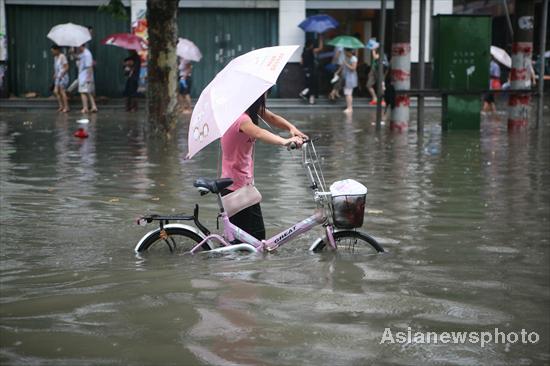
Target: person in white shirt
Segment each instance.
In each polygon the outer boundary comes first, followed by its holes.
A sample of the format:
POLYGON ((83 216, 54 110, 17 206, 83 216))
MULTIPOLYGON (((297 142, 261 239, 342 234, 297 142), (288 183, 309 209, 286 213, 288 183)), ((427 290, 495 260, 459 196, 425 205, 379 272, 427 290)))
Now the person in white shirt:
POLYGON ((79 71, 78 76, 78 90, 81 95, 82 103, 83 107, 81 111, 83 113, 93 112, 92 113, 97 112, 97 107, 93 96, 95 87, 93 69, 93 58, 91 52, 83 45, 81 45, 78 50, 79 54, 79 62, 78 67, 79 71), (89 100, 91 109, 88 109, 88 98, 89 100))

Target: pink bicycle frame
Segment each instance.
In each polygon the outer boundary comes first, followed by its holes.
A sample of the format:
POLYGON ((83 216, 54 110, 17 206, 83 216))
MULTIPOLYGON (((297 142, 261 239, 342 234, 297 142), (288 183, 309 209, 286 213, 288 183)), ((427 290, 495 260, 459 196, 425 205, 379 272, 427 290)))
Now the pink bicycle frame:
MULTIPOLYGON (((218 195, 218 204, 221 211, 221 216, 224 228, 224 236, 213 234, 208 236, 191 250, 192 253, 199 249, 205 242, 214 240, 225 246, 230 246, 232 242, 236 239, 243 243, 251 245, 258 251, 262 252, 267 251, 273 251, 285 243, 293 239, 297 236, 310 230, 315 226, 327 223, 325 226, 325 232, 328 243, 333 249, 337 249, 333 234, 333 226, 328 222, 325 209, 319 207, 313 215, 272 237, 266 240, 258 240, 230 222, 227 213, 224 211, 220 193, 218 195)), ((315 163, 318 159, 313 144, 310 153, 306 155, 308 143, 304 143, 302 147, 302 163, 306 170, 307 175, 311 184, 311 187, 316 193, 320 187, 322 192, 326 191, 324 179, 320 167, 315 168, 315 163)))
MULTIPOLYGON (((224 227, 224 237, 214 234, 208 236, 201 242, 191 249, 192 254, 205 243, 210 240, 215 240, 226 246, 233 245, 229 243, 236 239, 244 243, 252 245, 260 252, 277 250, 276 249, 297 236, 310 230, 316 226, 325 223, 327 219, 323 209, 317 209, 315 214, 305 219, 285 230, 266 240, 259 240, 230 222, 226 212, 222 212, 221 216, 224 227)), ((336 245, 332 233, 332 228, 328 224, 325 229, 330 246, 336 249, 336 245)))

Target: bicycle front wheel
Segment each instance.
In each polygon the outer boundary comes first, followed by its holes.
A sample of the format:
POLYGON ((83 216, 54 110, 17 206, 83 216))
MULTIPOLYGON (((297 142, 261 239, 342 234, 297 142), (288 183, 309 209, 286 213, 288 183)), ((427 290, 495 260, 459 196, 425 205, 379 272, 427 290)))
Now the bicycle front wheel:
MULTIPOLYGON (((346 231, 340 231, 333 233, 333 236, 337 246, 338 250, 342 250, 355 253, 366 254, 374 254, 384 252, 382 247, 374 238, 367 234, 359 231, 348 230, 346 231)), ((316 252, 323 251, 330 247, 326 237, 317 245, 317 247, 313 250, 316 252)))
MULTIPOLYGON (((165 228, 162 230, 159 229, 151 233, 135 250, 140 253, 146 252, 165 253, 182 253, 190 251, 195 246, 203 240, 199 235, 189 230, 182 228, 172 227, 170 228, 165 228)), ((212 249, 209 244, 206 242, 198 249, 206 251, 212 249)))

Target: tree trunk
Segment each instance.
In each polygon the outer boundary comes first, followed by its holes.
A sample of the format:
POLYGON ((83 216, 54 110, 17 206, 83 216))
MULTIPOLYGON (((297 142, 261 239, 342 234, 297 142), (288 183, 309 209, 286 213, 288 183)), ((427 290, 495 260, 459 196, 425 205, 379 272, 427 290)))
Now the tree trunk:
POLYGON ((169 139, 176 124, 177 84, 177 63, 176 59, 177 21, 178 0, 147 0, 148 44, 149 44, 148 55, 147 98, 148 112, 148 120, 154 131, 166 135, 169 139))

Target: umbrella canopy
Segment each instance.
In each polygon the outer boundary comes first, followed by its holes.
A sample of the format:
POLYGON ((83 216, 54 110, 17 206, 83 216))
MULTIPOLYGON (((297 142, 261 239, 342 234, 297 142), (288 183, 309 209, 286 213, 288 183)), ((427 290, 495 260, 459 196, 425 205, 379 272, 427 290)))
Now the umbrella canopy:
POLYGON ((147 48, 146 41, 142 38, 136 35, 129 33, 117 33, 108 36, 101 41, 101 44, 106 45, 110 45, 119 47, 130 50, 140 51, 147 48))
POLYGON ((490 48, 490 52, 493 58, 500 63, 508 68, 511 68, 512 64, 512 60, 511 58, 506 51, 500 48, 495 46, 491 46, 490 48))
POLYGON ((47 37, 59 46, 76 47, 80 46, 91 40, 91 36, 89 31, 86 27, 71 23, 64 24, 60 24, 52 27, 50 31, 47 35, 47 37))
POLYGON ((199 62, 201 60, 202 54, 197 46, 191 41, 183 38, 179 38, 178 41, 176 51, 176 55, 186 60, 199 62))
POLYGON ((333 29, 339 26, 339 23, 335 19, 328 15, 324 14, 317 15, 311 16, 302 21, 298 26, 299 27, 306 32, 322 33, 329 29, 333 29))
POLYGON ((188 159, 192 157, 199 151, 210 143, 223 136, 228 129, 247 108, 272 86, 273 86, 286 63, 299 46, 277 46, 258 49, 240 56, 230 62, 225 68, 221 70, 202 92, 194 108, 189 127, 188 144, 188 159))
POLYGON ((365 46, 360 40, 355 37, 351 36, 338 36, 327 42, 328 45, 337 46, 346 48, 350 48, 354 49, 361 48, 365 47, 365 46))

